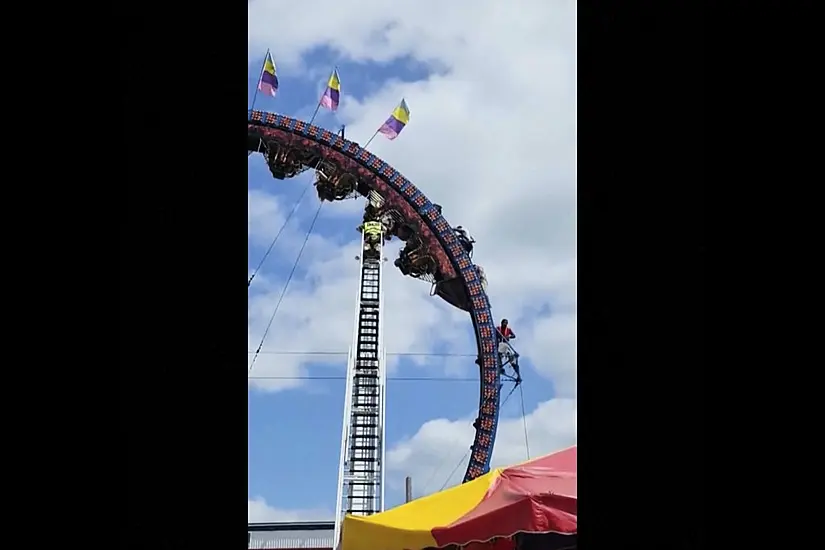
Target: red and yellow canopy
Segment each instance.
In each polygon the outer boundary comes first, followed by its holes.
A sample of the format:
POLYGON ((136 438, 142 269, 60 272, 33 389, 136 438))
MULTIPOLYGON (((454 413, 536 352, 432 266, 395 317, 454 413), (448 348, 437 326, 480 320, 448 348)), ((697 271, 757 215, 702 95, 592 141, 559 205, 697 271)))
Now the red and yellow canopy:
POLYGON ((550 532, 569 534, 577 532, 577 446, 515 466, 494 470, 472 481, 414 501, 379 514, 364 517, 348 515, 343 522, 341 550, 419 550, 488 541, 495 538, 508 538, 519 532, 537 533, 550 532))

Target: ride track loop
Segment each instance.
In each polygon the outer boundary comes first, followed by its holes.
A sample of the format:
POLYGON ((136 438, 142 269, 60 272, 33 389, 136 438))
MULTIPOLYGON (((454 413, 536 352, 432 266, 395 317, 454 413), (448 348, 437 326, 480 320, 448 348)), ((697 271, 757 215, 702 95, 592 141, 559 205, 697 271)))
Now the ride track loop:
POLYGON ((312 170, 322 161, 356 176, 358 180, 381 195, 387 205, 402 214, 434 256, 441 274, 446 279, 460 278, 467 292, 469 311, 476 334, 480 372, 480 391, 478 416, 474 425, 476 429, 469 462, 463 481, 467 482, 488 472, 497 430, 500 404, 500 358, 497 351, 496 328, 489 301, 476 268, 450 225, 424 194, 393 167, 357 144, 329 131, 288 116, 248 109, 248 153, 258 152, 261 143, 278 145, 288 151, 300 151, 314 166, 304 165, 312 170))

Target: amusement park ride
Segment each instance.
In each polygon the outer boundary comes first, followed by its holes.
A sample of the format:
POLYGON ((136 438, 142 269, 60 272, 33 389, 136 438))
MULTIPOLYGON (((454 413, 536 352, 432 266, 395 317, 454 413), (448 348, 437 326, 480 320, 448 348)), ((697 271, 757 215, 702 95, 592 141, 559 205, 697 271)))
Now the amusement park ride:
POLYGON ((343 132, 335 133, 294 118, 257 110, 248 110, 248 154, 261 153, 276 180, 292 178, 308 170, 315 171, 315 187, 319 200, 332 202, 360 196, 367 198, 361 226, 361 247, 358 255, 360 278, 355 307, 353 336, 348 358, 336 511, 335 540, 339 540, 343 514, 368 515, 385 510, 386 354, 384 343, 383 273, 387 260, 383 255, 385 242, 397 238, 405 243, 393 263, 404 275, 431 283, 431 296, 437 296, 453 306, 469 313, 477 340, 480 387, 479 410, 473 425, 476 431, 464 480, 469 481, 488 472, 498 423, 502 383, 506 378, 520 384, 520 375, 511 376, 506 369, 509 358, 499 353, 500 341, 486 292, 487 282, 483 269, 471 261, 473 242, 462 227, 452 227, 443 217, 440 206, 433 203, 416 187, 391 166, 354 142, 344 139, 343 132))

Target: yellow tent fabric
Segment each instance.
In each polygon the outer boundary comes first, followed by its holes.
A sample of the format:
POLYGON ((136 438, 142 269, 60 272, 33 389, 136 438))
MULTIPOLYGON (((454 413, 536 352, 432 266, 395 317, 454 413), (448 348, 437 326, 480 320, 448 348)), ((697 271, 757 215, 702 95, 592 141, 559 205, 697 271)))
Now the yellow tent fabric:
POLYGON ((340 550, 420 550, 437 544, 431 533, 432 529, 449 525, 469 512, 481 502, 495 479, 499 476, 501 469, 496 469, 467 483, 415 500, 393 509, 370 516, 357 516, 347 515, 343 521, 340 550))

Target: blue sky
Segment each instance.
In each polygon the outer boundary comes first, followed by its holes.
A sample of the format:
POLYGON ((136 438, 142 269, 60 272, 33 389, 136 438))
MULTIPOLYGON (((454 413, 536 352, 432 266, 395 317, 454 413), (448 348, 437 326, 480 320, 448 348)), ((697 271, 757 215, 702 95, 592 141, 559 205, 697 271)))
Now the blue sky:
MULTIPOLYGON (((404 95, 411 109, 411 123, 393 143, 379 136, 370 149, 401 170, 432 200, 445 206, 445 217, 454 225, 465 225, 477 239, 476 261, 487 269, 494 315, 509 318, 519 338, 515 343, 522 355, 523 393, 532 455, 575 443, 575 118, 560 125, 559 148, 572 141, 573 159, 568 150, 559 153, 559 169, 543 175, 530 169, 530 162, 514 162, 524 173, 510 176, 523 187, 528 207, 520 224, 542 223, 542 216, 554 213, 560 230, 524 230, 536 240, 504 238, 502 224, 511 225, 496 205, 507 200, 495 196, 509 181, 506 157, 475 176, 469 168, 502 148, 492 143, 489 155, 481 149, 485 134, 471 131, 450 146, 444 132, 453 130, 463 96, 456 91, 470 80, 455 60, 399 49, 396 55, 372 60, 339 44, 334 48, 320 40, 272 52, 279 69, 280 91, 275 99, 258 94, 255 108, 309 120, 335 64, 342 80, 342 104, 338 115, 322 109, 314 123, 334 131, 346 122, 348 138, 364 144, 404 95), (467 197, 483 184, 489 191, 485 200, 467 197), (474 148, 461 149, 462 143, 477 140, 474 148)), ((248 406, 248 498, 259 505, 250 520, 330 518, 335 507, 344 393, 344 379, 293 382, 250 380, 248 406)), ((263 351, 340 352, 338 356, 307 357, 261 353, 250 376, 343 376, 355 302, 358 243, 362 199, 348 203, 325 204, 263 346, 263 351)), ((472 441, 471 422, 478 403, 478 381, 464 381, 478 373, 472 357, 391 357, 388 390, 388 507, 403 501, 403 476, 413 474, 416 495, 439 490, 472 441), (401 377, 434 377, 439 381, 392 380, 401 377)), ((387 265, 387 353, 475 354, 470 316, 428 296, 429 285, 400 275, 389 261, 387 265)), ((320 202, 313 189, 309 189, 250 288, 249 351, 255 351, 320 202)), ((309 173, 288 181, 273 180, 260 154, 248 159, 249 210, 248 270, 253 270, 312 177, 309 173)), ((526 458, 519 391, 504 406, 496 462, 508 463, 526 458)), ((265 48, 252 51, 258 40, 250 29, 248 103, 250 107, 265 48)), ((506 98, 490 96, 491 112, 518 108, 523 89, 514 88, 506 98)), ((568 89, 561 89, 559 101, 575 102, 568 89)), ((448 482, 460 482, 466 460, 448 482)), ((398 252, 397 242, 385 254, 392 259, 398 252)), ((537 156, 525 151, 534 166, 537 156)), ((469 28, 464 42, 474 40, 469 28)))

